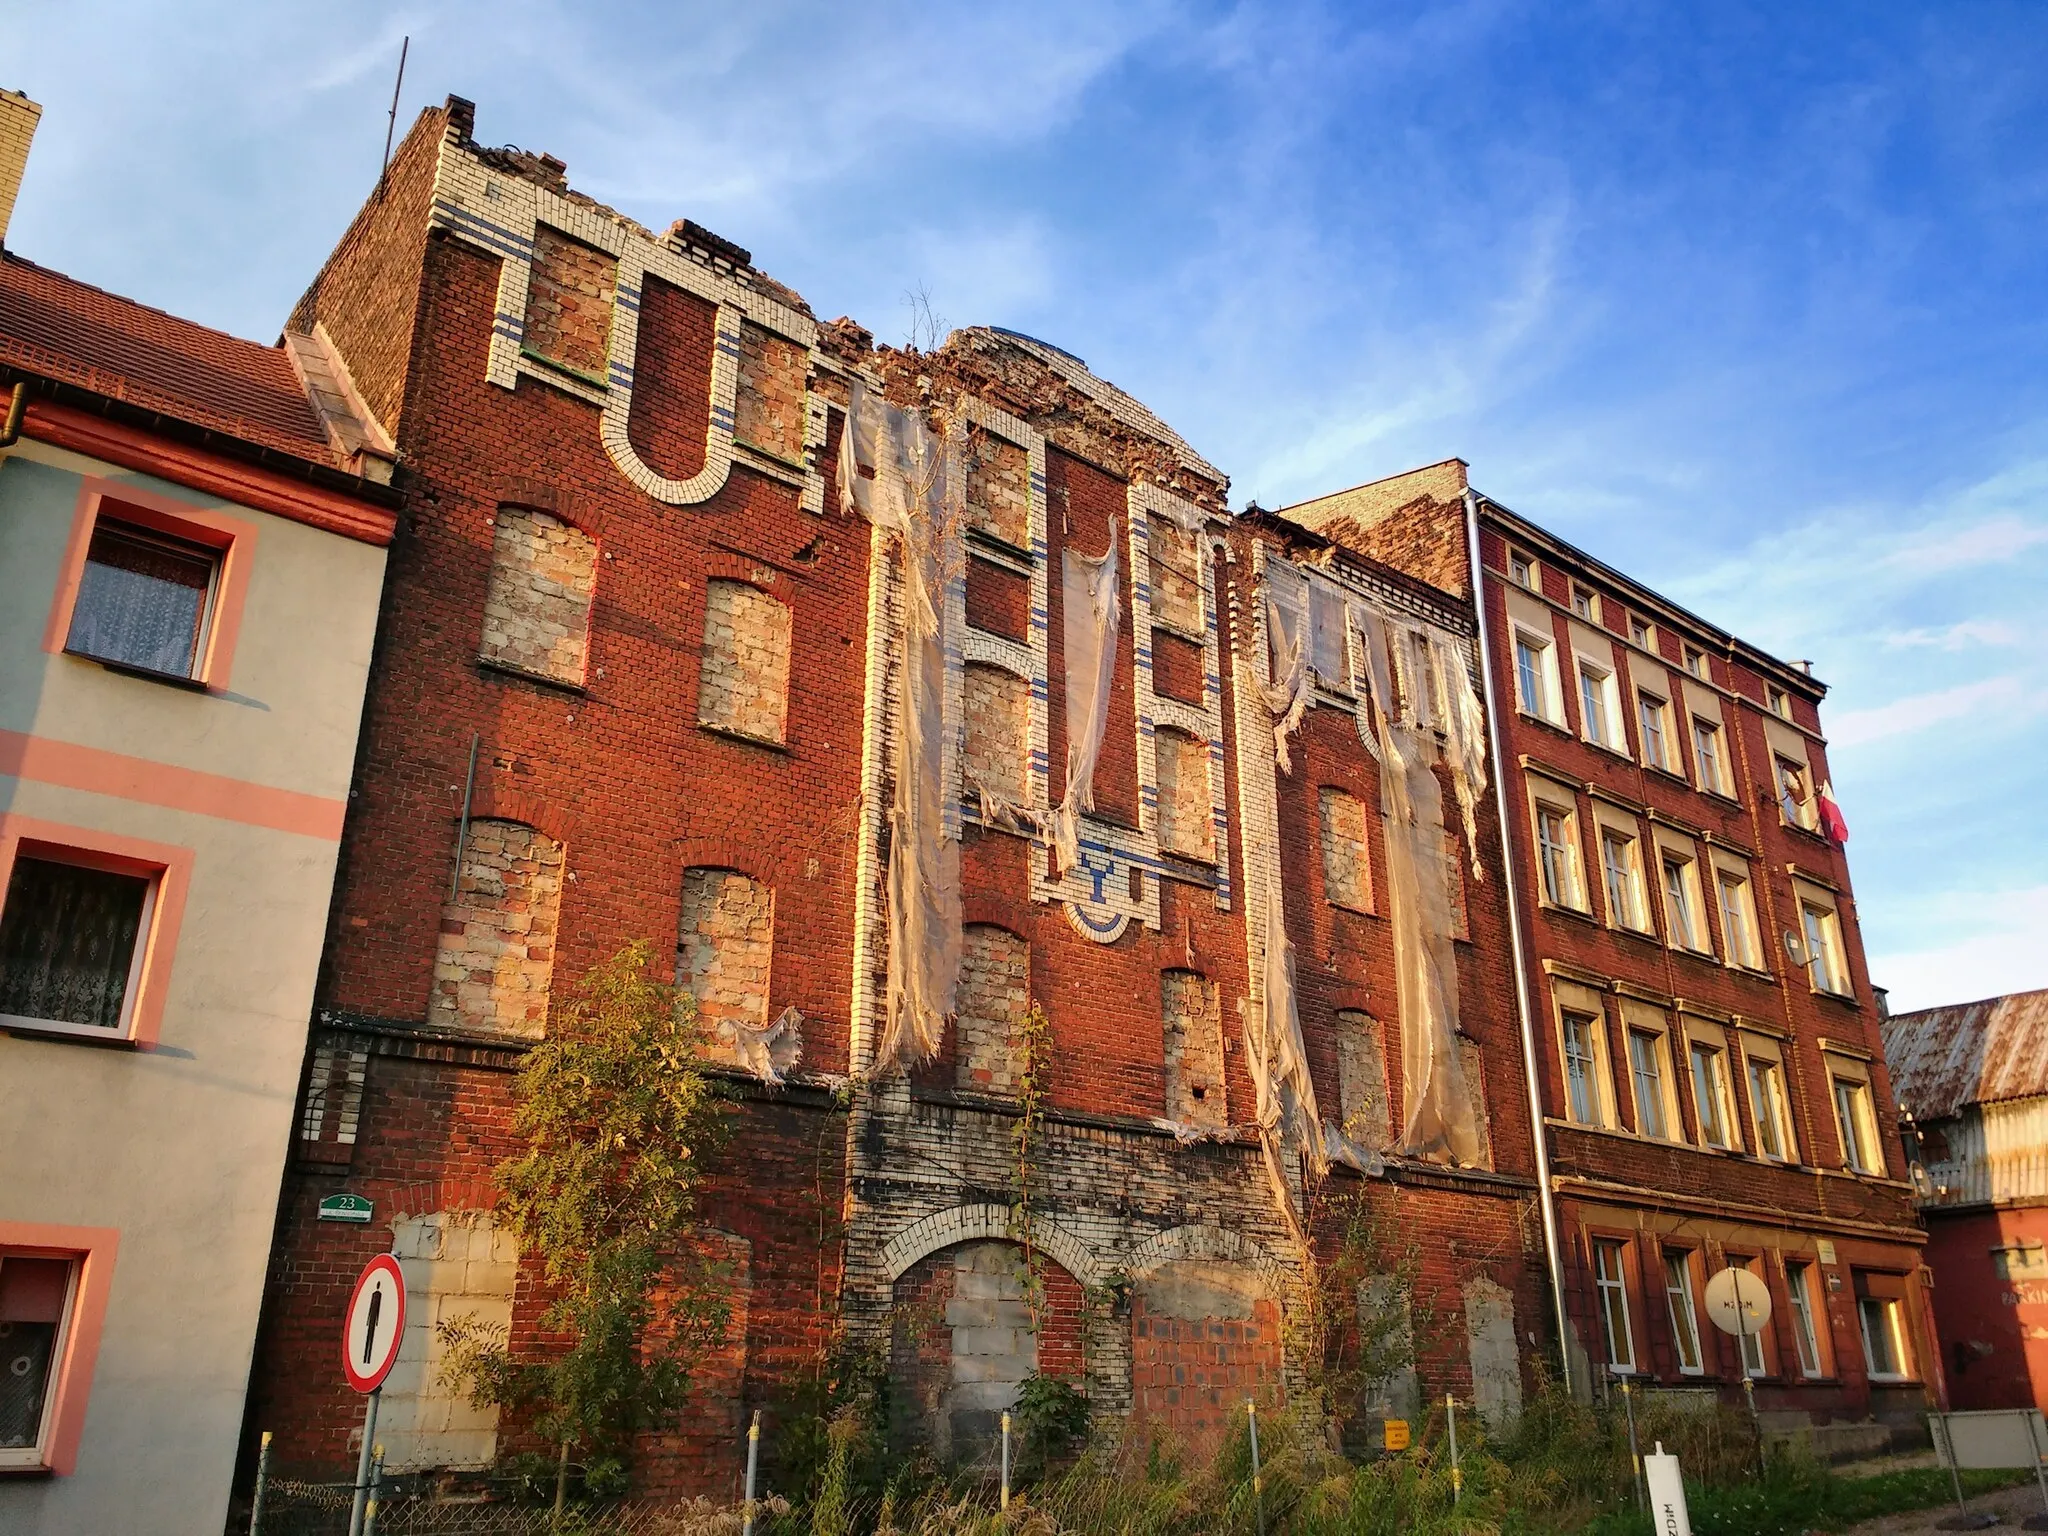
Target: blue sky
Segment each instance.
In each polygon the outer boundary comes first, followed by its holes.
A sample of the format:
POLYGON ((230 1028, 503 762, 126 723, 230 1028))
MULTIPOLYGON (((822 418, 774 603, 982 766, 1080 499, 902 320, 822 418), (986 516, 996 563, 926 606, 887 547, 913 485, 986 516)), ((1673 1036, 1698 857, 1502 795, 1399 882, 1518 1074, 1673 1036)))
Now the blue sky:
POLYGON ((267 341, 374 178, 400 36, 413 37, 400 123, 451 90, 477 100, 479 136, 562 156, 577 186, 658 228, 685 214, 737 241, 827 316, 850 312, 888 340, 908 331, 905 291, 921 285, 948 322, 1005 324, 1055 341, 1146 401, 1235 478, 1235 500, 1276 505, 1457 454, 1489 493, 1779 655, 1810 658, 1834 690, 1826 714, 1874 977, 1908 1007, 2048 984, 2048 670, 2036 624, 2048 568, 2048 23, 2038 5, 1499 3, 1420 5, 656 5, 542 4, 43 6, 0 0, 0 80, 47 105, 9 245, 87 281, 267 341))

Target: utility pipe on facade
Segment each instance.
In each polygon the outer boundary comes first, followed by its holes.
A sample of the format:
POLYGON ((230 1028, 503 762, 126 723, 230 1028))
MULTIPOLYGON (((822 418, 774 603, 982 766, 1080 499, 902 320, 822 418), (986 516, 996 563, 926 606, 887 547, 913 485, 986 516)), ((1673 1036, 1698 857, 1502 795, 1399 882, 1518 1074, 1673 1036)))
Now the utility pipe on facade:
POLYGON ((1502 748, 1503 733, 1486 608, 1477 493, 1467 487, 1463 495, 1470 581, 1477 627, 1479 662, 1497 811, 1503 846, 1503 880, 1514 959, 1515 993, 1528 1092, 1539 1199, 1549 1277, 1558 1332, 1560 1380, 1568 1394, 1572 1385, 1570 1340, 1559 1236, 1550 1173, 1528 971, 1528 956, 1516 869, 1505 760, 1502 748))

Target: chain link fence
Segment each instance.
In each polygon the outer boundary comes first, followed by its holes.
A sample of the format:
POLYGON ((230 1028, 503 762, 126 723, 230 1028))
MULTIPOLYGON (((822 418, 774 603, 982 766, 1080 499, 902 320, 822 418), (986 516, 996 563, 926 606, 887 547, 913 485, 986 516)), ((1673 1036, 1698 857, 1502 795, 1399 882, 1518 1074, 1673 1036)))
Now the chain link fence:
MULTIPOLYGON (((570 1505, 557 1520, 551 1506, 508 1497, 481 1496, 452 1498, 443 1494, 386 1489, 378 1501, 374 1536, 740 1536, 744 1522, 740 1507, 701 1499, 665 1504, 638 1502, 570 1505)), ((348 1536, 354 1491, 351 1483, 310 1483, 273 1479, 266 1484, 260 1519, 251 1527, 247 1511, 229 1527, 234 1536, 249 1530, 256 1536, 348 1536)), ((789 1508, 778 1498, 760 1504, 755 1525, 757 1536, 783 1529, 789 1508)))

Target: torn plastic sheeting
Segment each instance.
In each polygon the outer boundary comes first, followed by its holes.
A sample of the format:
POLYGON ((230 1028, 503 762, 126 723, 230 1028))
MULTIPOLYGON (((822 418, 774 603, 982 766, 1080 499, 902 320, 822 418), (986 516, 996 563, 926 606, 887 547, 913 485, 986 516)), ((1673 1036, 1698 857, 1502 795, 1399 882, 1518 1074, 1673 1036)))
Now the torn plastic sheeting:
POLYGON ((1120 609, 1116 522, 1111 518, 1109 545, 1102 557, 1088 557, 1070 546, 1063 551, 1062 596, 1067 703, 1068 747, 1065 792, 1053 819, 1055 862, 1062 875, 1079 861, 1079 815, 1094 809, 1093 780, 1105 731, 1118 640, 1120 609))
POLYGON ((1326 1120, 1322 1124, 1324 1154, 1329 1161, 1343 1163, 1370 1177, 1380 1177, 1385 1171, 1385 1163, 1381 1154, 1366 1147, 1349 1136, 1336 1123, 1326 1120))
POLYGON ((885 1070, 909 1054, 925 1060, 937 1052, 955 999, 962 939, 958 840, 948 832, 946 786, 952 754, 945 715, 947 580, 960 563, 962 502, 957 443, 932 432, 918 414, 891 405, 855 380, 838 464, 842 506, 897 534, 902 548, 903 622, 886 895, 889 944, 885 1009, 874 1065, 885 1070))
POLYGON ((1273 727, 1276 763, 1282 773, 1292 774, 1288 741, 1297 729, 1313 696, 1313 682, 1307 665, 1303 610, 1298 603, 1290 603, 1280 595, 1278 583, 1268 578, 1267 604, 1271 682, 1262 689, 1263 700, 1276 718, 1273 727))
MULTIPOLYGON (((1248 1061, 1256 1092, 1255 1115, 1264 1143, 1305 1153, 1318 1176, 1327 1170, 1313 1085, 1309 1073, 1298 1011, 1293 949, 1285 931, 1283 895, 1277 879, 1267 885, 1262 1008, 1245 1012, 1248 1061)), ((1283 1182, 1275 1192, 1284 1208, 1292 1206, 1283 1182)), ((1277 1159, 1268 1156, 1269 1169, 1278 1175, 1277 1159)))
POLYGON ((769 1086, 780 1086, 801 1060, 803 1015, 793 1004, 772 1021, 758 1026, 743 1020, 725 1019, 719 1022, 719 1033, 732 1043, 738 1064, 769 1086))
POLYGON ((1444 701, 1445 758, 1450 768, 1454 792, 1459 804, 1469 865, 1475 881, 1484 883, 1485 875, 1478 851, 1476 808, 1488 785, 1484 712, 1468 671, 1455 646, 1440 635, 1430 635, 1430 651, 1438 682, 1437 697, 1444 701))
MULTIPOLYGON (((1458 1054, 1459 1002, 1449 861, 1444 857, 1443 795, 1433 767, 1439 751, 1436 732, 1420 722, 1418 684, 1426 685, 1403 656, 1393 623, 1375 608, 1363 609, 1365 650, 1381 750, 1382 815, 1387 863, 1390 924, 1395 952, 1404 1080, 1411 1109, 1402 1135, 1402 1150, 1410 1155, 1475 1165, 1481 1160, 1477 1121, 1458 1054), (1404 680, 1399 711, 1387 707, 1398 668, 1404 680)), ((1460 715, 1455 705, 1444 713, 1460 715)))

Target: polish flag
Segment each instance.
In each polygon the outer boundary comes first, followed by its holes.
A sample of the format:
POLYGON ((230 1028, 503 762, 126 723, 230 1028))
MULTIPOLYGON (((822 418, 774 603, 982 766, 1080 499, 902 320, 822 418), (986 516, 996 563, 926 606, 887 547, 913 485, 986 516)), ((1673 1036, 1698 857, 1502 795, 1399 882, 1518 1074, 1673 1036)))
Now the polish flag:
POLYGON ((1831 839, 1840 844, 1846 844, 1849 834, 1846 821, 1833 793, 1831 781, 1825 781, 1819 790, 1817 800, 1819 813, 1824 827, 1831 839))

